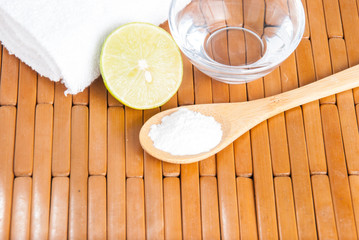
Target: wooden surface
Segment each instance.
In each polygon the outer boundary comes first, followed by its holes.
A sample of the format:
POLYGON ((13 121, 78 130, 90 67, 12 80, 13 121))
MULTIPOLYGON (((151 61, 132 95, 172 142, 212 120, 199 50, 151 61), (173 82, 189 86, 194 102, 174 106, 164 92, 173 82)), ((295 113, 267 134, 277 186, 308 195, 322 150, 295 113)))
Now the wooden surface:
MULTIPOLYGON (((198 163, 183 165, 163 163, 143 152, 138 141, 138 132, 144 121, 157 112, 179 106, 190 104, 246 101, 265 97, 299 87, 359 63, 359 21, 357 0, 302 0, 306 9, 307 23, 304 37, 297 50, 277 69, 265 77, 245 85, 228 85, 214 81, 200 72, 184 58, 184 79, 178 93, 167 103, 159 109, 144 111, 133 110, 117 102, 105 89, 100 79, 79 95, 64 97, 64 87, 37 74, 1 46, 0 54, 0 239, 106 239, 220 239, 357 239, 359 232, 359 136, 358 128, 359 108, 359 89, 354 89, 289 110, 260 124, 239 138, 218 154, 198 163)), ((247 13, 238 20, 252 18, 247 13)))

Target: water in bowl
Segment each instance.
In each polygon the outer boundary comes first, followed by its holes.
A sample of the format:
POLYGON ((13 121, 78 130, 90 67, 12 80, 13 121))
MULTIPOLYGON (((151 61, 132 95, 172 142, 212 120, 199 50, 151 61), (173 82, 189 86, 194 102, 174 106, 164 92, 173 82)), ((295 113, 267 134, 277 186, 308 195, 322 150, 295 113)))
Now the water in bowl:
POLYGON ((277 60, 290 46, 291 40, 293 36, 293 26, 290 21, 284 26, 279 27, 273 26, 264 26, 262 35, 254 30, 242 27, 234 26, 227 26, 221 27, 210 32, 208 32, 207 27, 201 29, 197 27, 188 28, 188 32, 184 33, 186 37, 186 44, 189 49, 201 57, 213 62, 219 63, 225 65, 236 66, 261 67, 269 62, 277 60))

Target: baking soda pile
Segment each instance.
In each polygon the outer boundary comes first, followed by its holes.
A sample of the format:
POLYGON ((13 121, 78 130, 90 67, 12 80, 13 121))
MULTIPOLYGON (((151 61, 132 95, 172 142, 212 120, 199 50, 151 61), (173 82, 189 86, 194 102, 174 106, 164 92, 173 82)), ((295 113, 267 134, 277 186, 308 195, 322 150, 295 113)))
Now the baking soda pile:
POLYGON ((198 112, 191 111, 185 108, 182 108, 177 111, 169 115, 162 118, 161 124, 152 125, 150 129, 149 136, 152 140, 156 148, 174 155, 182 156, 185 155, 193 155, 209 151, 221 141, 222 135, 221 125, 212 117, 205 116, 198 112))

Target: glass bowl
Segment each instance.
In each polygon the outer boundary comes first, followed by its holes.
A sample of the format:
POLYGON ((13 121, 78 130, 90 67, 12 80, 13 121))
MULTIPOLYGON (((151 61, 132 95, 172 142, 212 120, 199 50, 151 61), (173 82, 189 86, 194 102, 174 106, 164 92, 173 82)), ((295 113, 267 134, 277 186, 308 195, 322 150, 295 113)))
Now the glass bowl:
POLYGON ((176 42, 182 51, 197 68, 214 79, 231 84, 243 83, 260 78, 270 72, 283 61, 296 49, 303 35, 305 24, 305 16, 301 0, 172 0, 169 16, 169 27, 176 42))

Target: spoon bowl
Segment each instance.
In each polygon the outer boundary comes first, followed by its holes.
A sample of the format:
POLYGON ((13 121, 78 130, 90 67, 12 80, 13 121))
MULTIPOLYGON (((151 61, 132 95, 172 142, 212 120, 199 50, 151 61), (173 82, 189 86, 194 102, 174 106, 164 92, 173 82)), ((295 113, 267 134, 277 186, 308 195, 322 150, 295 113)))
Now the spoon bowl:
POLYGON ((156 158, 167 162, 181 164, 196 162, 207 158, 215 154, 223 149, 243 134, 255 126, 271 117, 287 110, 315 100, 357 87, 359 86, 359 64, 353 67, 320 80, 302 87, 273 96, 248 102, 234 103, 206 104, 192 105, 166 110, 155 115, 146 122, 142 127, 139 135, 140 143, 144 150, 151 155, 156 158), (160 123, 163 117, 176 111, 181 108, 186 108, 192 111, 199 112, 204 115, 213 117, 217 122, 221 124, 223 134, 220 143, 209 151, 193 155, 178 156, 165 152, 154 147, 153 142, 148 135, 151 125, 160 123))

